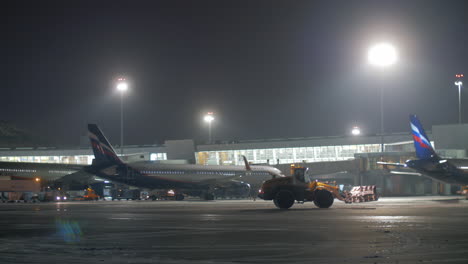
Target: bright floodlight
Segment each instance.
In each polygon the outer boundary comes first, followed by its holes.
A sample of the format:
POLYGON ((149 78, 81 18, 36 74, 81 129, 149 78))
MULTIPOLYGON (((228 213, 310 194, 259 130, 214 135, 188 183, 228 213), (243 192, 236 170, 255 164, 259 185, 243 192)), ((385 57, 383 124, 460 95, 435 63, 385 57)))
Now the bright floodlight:
POLYGON ((212 114, 211 114, 207 114, 206 116, 205 114, 204 121, 210 123, 214 120, 214 118, 212 114))
POLYGON ((117 84, 117 90, 122 91, 120 92, 124 92, 128 90, 128 84, 125 82, 121 82, 117 84))
POLYGON ((368 55, 368 60, 370 64, 383 67, 391 65, 395 63, 397 59, 397 54, 396 50, 391 44, 385 43, 380 43, 370 48, 368 55))
POLYGON ((356 136, 361 134, 359 127, 355 127, 357 126, 353 127, 352 132, 351 130, 352 135, 356 136))
POLYGON ((462 86, 463 85, 462 81, 457 81, 456 80, 455 85, 459 86, 462 86))

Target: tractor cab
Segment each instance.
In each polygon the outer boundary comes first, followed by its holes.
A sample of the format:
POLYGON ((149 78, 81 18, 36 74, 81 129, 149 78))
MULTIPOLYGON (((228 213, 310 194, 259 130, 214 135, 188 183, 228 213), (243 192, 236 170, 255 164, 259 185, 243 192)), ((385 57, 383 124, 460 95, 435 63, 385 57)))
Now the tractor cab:
POLYGON ((295 182, 299 184, 304 183, 302 184, 307 184, 311 182, 312 181, 310 176, 308 173, 309 168, 305 167, 295 166, 293 165, 295 164, 291 165, 291 174, 293 177, 295 182))

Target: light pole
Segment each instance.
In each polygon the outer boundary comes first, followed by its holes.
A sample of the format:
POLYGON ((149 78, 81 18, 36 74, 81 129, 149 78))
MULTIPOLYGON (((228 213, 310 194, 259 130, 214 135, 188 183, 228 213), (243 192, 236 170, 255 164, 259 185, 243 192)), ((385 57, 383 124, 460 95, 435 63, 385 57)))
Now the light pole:
POLYGON ((204 120, 204 121, 208 123, 208 127, 209 133, 208 137, 209 141, 209 144, 211 144, 211 136, 212 138, 211 133, 211 124, 214 119, 213 112, 209 112, 205 115, 204 120))
POLYGON ((120 93, 121 99, 121 122, 120 131, 121 136, 120 141, 121 155, 122 157, 124 153, 123 148, 123 102, 124 94, 128 89, 128 85, 125 79, 126 78, 119 78, 118 81, 117 85, 117 89, 120 93))
MULTIPOLYGON (((394 64, 397 59, 397 53, 395 48, 391 44, 387 43, 380 43, 373 46, 369 49, 368 56, 368 62, 372 65, 377 66, 383 69, 394 64)), ((381 122, 380 126, 381 144, 381 152, 384 152, 384 136, 383 138, 384 130, 384 120, 383 97, 383 88, 380 84, 380 108, 381 122)))
POLYGON ((457 74, 455 75, 458 79, 455 83, 456 86, 458 86, 458 91, 459 115, 459 123, 460 125, 462 121, 461 120, 461 88, 463 84, 461 80, 464 76, 463 74, 457 74))

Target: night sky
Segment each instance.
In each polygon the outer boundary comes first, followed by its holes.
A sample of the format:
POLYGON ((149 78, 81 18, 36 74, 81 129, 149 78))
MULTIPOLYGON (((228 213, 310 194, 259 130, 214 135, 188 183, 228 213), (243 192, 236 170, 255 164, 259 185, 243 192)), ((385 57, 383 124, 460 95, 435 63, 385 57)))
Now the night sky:
MULTIPOLYGON (((435 124, 457 123, 458 117, 458 90, 454 84, 456 72, 468 74, 468 5, 465 1, 222 1, 17 1, 2 1, 1 16, 2 85, 1 90, 0 119, 14 122, 17 126, 37 135, 53 145, 79 145, 80 135, 86 135, 86 123, 98 123, 113 144, 118 144, 120 137, 120 96, 115 90, 115 80, 123 75, 132 82, 124 100, 125 144, 144 144, 161 143, 169 139, 188 139, 207 140, 207 125, 202 119, 207 110, 215 112, 213 135, 216 140, 227 140, 346 135, 354 124, 360 126, 365 134, 374 134, 380 130, 379 90, 384 88, 385 128, 387 132, 408 132, 408 114, 416 113, 428 129, 435 124), (397 47, 399 55, 398 63, 383 71, 367 64, 367 50, 372 44, 381 41, 391 42, 397 47)), ((464 89, 462 99, 464 103, 464 121, 468 123, 468 92, 464 89)))

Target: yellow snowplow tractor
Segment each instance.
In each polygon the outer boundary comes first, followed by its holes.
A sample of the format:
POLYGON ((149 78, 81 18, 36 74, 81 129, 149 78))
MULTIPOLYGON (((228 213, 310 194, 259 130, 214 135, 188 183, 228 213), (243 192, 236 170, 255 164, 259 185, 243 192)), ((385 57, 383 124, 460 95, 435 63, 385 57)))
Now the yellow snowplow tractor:
POLYGON ((339 187, 318 181, 313 181, 307 173, 308 168, 294 166, 291 171, 292 176, 271 179, 264 182, 258 194, 259 198, 266 200, 272 200, 277 207, 281 209, 289 209, 296 201, 300 203, 309 201, 313 201, 316 206, 320 208, 329 208, 333 203, 335 198, 347 203, 358 202, 374 201, 378 200, 375 186, 356 186, 349 192, 340 192, 339 187))

